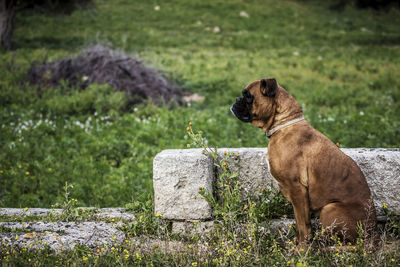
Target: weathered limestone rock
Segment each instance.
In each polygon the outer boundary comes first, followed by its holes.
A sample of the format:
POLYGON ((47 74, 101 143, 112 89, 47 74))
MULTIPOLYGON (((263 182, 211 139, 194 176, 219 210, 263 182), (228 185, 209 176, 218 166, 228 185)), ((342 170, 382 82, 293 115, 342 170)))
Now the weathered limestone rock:
POLYGON ((25 247, 31 249, 42 249, 47 246, 56 251, 73 249, 77 244, 92 247, 110 247, 123 242, 125 236, 123 232, 117 229, 111 224, 103 222, 21 222, 0 222, 0 227, 12 230, 18 230, 15 232, 3 232, 0 236, 0 243, 10 245, 14 247, 25 247))
MULTIPOLYGON (((198 187, 202 186, 212 193, 212 184, 218 172, 211 159, 202 154, 202 149, 190 149, 186 150, 167 150, 158 154, 154 160, 154 168, 155 212, 160 213, 167 219, 177 220, 212 219, 210 206, 198 193, 198 187)), ((386 204, 388 209, 400 214, 400 149, 342 149, 342 151, 354 159, 363 172, 370 187, 378 214, 383 214, 382 203, 386 204)), ((239 180, 243 185, 245 192, 256 193, 261 187, 268 188, 271 184, 277 189, 277 184, 269 172, 269 166, 266 160, 267 148, 223 148, 218 150, 219 156, 224 157, 224 151, 235 153, 228 161, 232 167, 232 171, 239 171, 239 180), (238 152, 239 157, 235 157, 238 152)))
MULTIPOLYGON (((60 215, 63 213, 63 209, 55 209, 33 208, 0 208, 0 216, 39 216, 60 215)), ((137 218, 133 215, 122 208, 103 208, 99 209, 92 207, 80 207, 76 209, 83 209, 94 212, 94 217, 101 218, 117 219, 128 220, 134 220, 137 218)))
POLYGON ((44 222, 0 222, 0 228, 6 229, 0 233, 0 244, 16 247, 25 247, 29 249, 42 249, 47 246, 56 251, 72 250, 77 244, 92 247, 101 247, 107 249, 119 244, 125 239, 125 234, 117 228, 124 224, 121 220, 115 224, 97 221, 103 219, 120 219, 126 221, 135 220, 135 216, 124 209, 120 208, 108 208, 98 209, 91 207, 77 209, 84 209, 91 212, 90 218, 96 221, 86 222, 45 222, 49 219, 56 219, 64 213, 62 209, 22 208, 0 208, 0 216, 23 218, 27 216, 40 216, 44 222))
POLYGON ((52 214, 56 215, 62 213, 62 209, 54 209, 34 208, 23 208, 25 209, 17 208, 0 208, 0 217, 1 215, 8 216, 44 216, 52 214))
POLYGON ((355 148, 353 149, 343 149, 343 151, 357 163, 363 172, 369 185, 378 214, 383 214, 382 204, 387 205, 388 209, 397 213, 400 214, 400 149, 375 149, 355 148))
POLYGON ((228 158, 228 163, 232 172, 238 172, 238 179, 243 187, 245 192, 249 192, 254 193, 259 192, 261 188, 270 189, 272 185, 272 187, 276 189, 279 187, 276 181, 270 173, 269 169, 269 165, 266 158, 267 148, 218 148, 218 154, 220 158, 225 158, 225 151, 228 155, 232 152, 232 156, 228 158))
POLYGON ((99 218, 108 218, 112 219, 116 218, 117 219, 121 219, 129 221, 131 220, 135 220, 137 218, 132 214, 125 211, 127 210, 120 208, 103 208, 98 210, 98 213, 94 214, 99 218))
POLYGON ((199 194, 199 188, 203 188, 208 192, 212 192, 212 186, 214 175, 212 159, 208 156, 204 155, 200 149, 188 149, 186 150, 165 150, 155 156, 153 164, 153 180, 155 203, 155 214, 161 214, 164 219, 181 220, 186 219, 190 220, 205 219, 211 218, 211 208, 207 201, 199 194))

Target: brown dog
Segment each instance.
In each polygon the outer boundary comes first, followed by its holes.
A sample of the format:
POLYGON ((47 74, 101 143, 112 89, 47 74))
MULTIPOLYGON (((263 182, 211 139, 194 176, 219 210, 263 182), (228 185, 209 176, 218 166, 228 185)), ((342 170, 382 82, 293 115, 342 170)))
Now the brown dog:
POLYGON ((243 97, 238 99, 232 106, 231 110, 234 115, 244 122, 250 122, 264 131, 270 139, 267 156, 271 173, 278 182, 281 192, 293 205, 297 228, 298 241, 303 246, 311 236, 310 211, 319 214, 321 223, 324 228, 330 228, 344 240, 354 242, 358 235, 358 224, 362 223, 363 227, 370 236, 374 235, 376 240, 376 215, 369 188, 363 173, 354 161, 346 155, 332 142, 325 136, 313 128, 303 117, 302 108, 292 96, 283 88, 278 85, 275 79, 262 79, 249 84, 243 91, 243 97))

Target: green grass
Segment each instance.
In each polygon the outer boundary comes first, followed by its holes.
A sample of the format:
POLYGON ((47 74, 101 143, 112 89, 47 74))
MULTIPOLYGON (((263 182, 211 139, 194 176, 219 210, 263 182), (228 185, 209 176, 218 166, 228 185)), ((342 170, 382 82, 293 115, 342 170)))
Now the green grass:
POLYGON ((395 9, 384 12, 357 10, 349 6, 341 13, 328 9, 330 4, 317 1, 188 1, 177 0, 165 2, 151 1, 98 1, 95 8, 77 10, 70 16, 54 16, 23 11, 17 14, 14 39, 16 50, 0 53, 0 207, 48 207, 62 200, 62 186, 67 182, 76 186, 72 194, 80 206, 123 206, 130 203, 149 201, 152 197, 152 160, 156 153, 168 148, 186 148, 185 129, 188 120, 204 132, 210 146, 226 147, 267 146, 268 142, 263 133, 231 116, 229 108, 246 84, 263 77, 274 77, 297 98, 304 108, 305 115, 312 125, 343 147, 400 147, 400 141, 400 46, 400 11, 395 9), (187 107, 157 107, 149 103, 138 106, 135 112, 123 113, 117 109, 119 96, 101 86, 92 85, 92 93, 101 90, 104 101, 91 99, 91 92, 65 92, 62 88, 42 98, 38 98, 35 88, 28 86, 24 76, 33 60, 41 61, 46 55, 50 61, 76 53, 87 45, 100 42, 141 57, 149 65, 164 71, 185 90, 206 96, 206 101, 187 107), (240 11, 247 11, 249 18, 239 17, 240 11), (219 34, 212 31, 217 25, 220 29, 219 34), (161 6, 159 11, 154 10, 156 5, 161 6))
POLYGON ((62 185, 67 181, 75 185, 74 196, 83 206, 121 206, 130 202, 147 200, 152 192, 152 157, 163 149, 186 147, 185 126, 189 120, 205 132, 211 146, 228 147, 267 146, 268 141, 262 132, 234 118, 229 111, 230 106, 246 84, 261 77, 274 77, 297 98, 304 108, 305 115, 312 125, 343 147, 400 147, 400 79, 398 74, 400 55, 398 26, 400 22, 399 10, 389 10, 387 14, 348 7, 343 13, 329 10, 329 3, 323 4, 310 1, 172 1, 165 3, 146 1, 96 1, 96 8, 75 11, 71 16, 52 16, 25 11, 18 13, 14 38, 16 50, 0 54, 1 65, 0 96, 1 108, 0 205, 11 207, 47 207, 59 201, 62 185), (24 76, 31 62, 48 56, 48 60, 55 60, 78 52, 82 47, 97 42, 108 44, 143 58, 147 64, 164 71, 185 90, 205 95, 206 101, 187 107, 164 108, 149 104, 138 106, 136 112, 122 113, 117 110, 119 96, 103 89, 103 101, 92 100, 91 94, 105 87, 94 86, 87 92, 67 93, 62 89, 39 99, 34 88, 27 85, 24 76), (247 11, 249 18, 239 17, 240 11, 247 11), (212 31, 217 25, 220 29, 219 34, 212 31), (154 9, 155 5, 161 6, 159 12, 154 9))

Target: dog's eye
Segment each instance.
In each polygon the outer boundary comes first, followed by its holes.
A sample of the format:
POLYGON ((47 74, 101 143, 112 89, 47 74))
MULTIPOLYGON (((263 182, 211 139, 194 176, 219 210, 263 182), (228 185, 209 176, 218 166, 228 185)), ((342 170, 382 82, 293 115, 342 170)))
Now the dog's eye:
POLYGON ((246 96, 246 101, 249 105, 250 104, 253 102, 254 96, 250 95, 247 97, 246 96))

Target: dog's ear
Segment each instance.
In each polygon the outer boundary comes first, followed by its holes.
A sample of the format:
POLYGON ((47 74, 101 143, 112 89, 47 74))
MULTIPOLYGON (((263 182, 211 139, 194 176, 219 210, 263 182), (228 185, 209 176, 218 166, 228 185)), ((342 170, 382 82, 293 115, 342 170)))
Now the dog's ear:
POLYGON ((264 79, 261 79, 260 82, 260 90, 262 94, 263 95, 269 97, 274 97, 277 91, 278 87, 277 83, 275 78, 268 78, 264 79))

